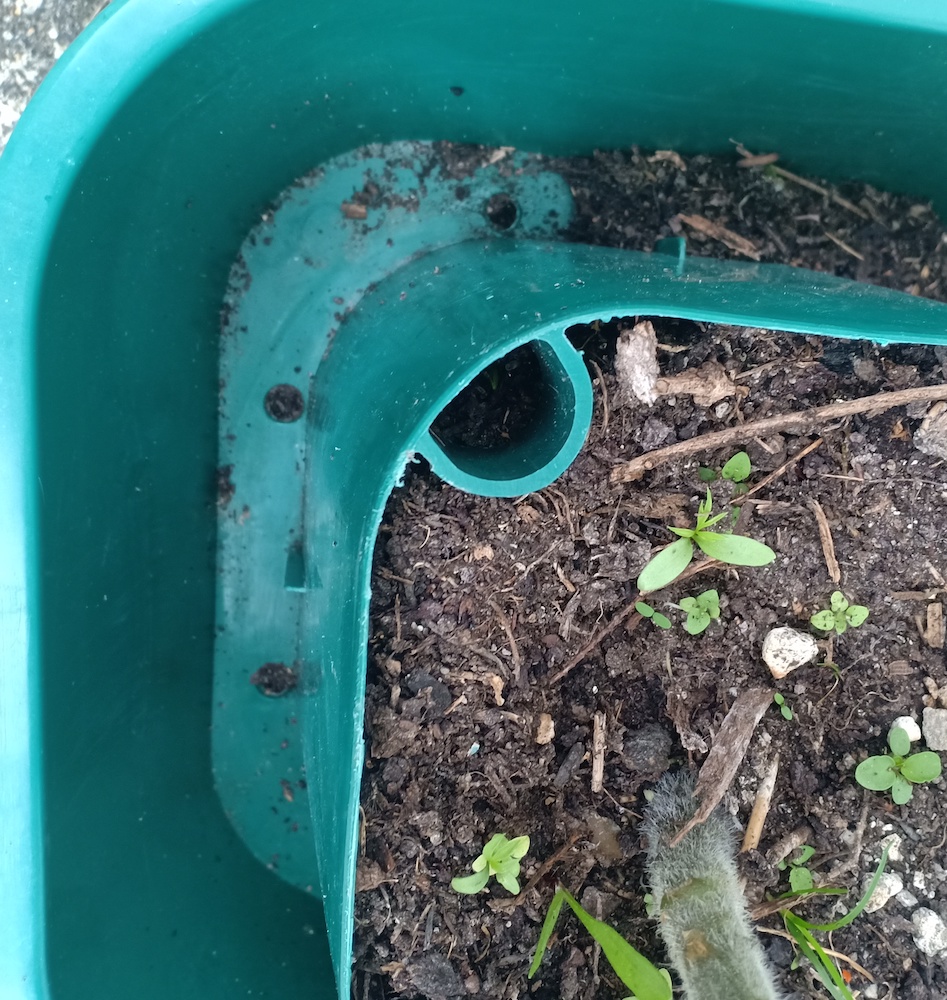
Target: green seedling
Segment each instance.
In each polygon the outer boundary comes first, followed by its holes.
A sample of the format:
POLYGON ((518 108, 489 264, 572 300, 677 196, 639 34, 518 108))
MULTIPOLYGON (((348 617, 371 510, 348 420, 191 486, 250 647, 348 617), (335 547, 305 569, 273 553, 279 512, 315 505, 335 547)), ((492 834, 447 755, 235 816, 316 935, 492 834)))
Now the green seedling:
POLYGON ((672 987, 670 977, 665 970, 659 969, 626 941, 620 934, 607 924, 592 917, 575 899, 569 892, 560 886, 552 899, 540 933, 535 952, 527 977, 531 980, 539 968, 564 903, 568 904, 580 921, 600 946, 614 972, 625 986, 632 991, 635 1000, 672 1000, 672 987))
POLYGON ((810 622, 816 629, 826 632, 834 632, 839 635, 843 634, 849 627, 857 627, 864 623, 869 614, 869 608, 859 605, 851 605, 841 591, 834 591, 830 599, 830 608, 811 615, 810 622))
POLYGON ((680 537, 657 554, 646 565, 637 579, 637 587, 641 593, 656 591, 666 586, 682 574, 694 557, 696 547, 712 558, 728 564, 747 566, 763 566, 775 560, 774 551, 761 542, 739 535, 725 534, 708 530, 712 526, 727 516, 727 512, 711 516, 713 500, 708 487, 705 499, 700 503, 695 527, 690 529, 669 527, 670 531, 680 537))
POLYGON ((837 965, 825 951, 814 936, 814 932, 830 933, 852 923, 863 910, 873 895, 887 862, 888 848, 886 848, 871 881, 864 894, 852 909, 835 921, 825 924, 813 924, 788 909, 781 910, 785 928, 797 945, 801 953, 810 963, 819 979, 834 1000, 854 1000, 853 995, 837 965))
POLYGON ((815 849, 809 845, 803 845, 796 853, 795 857, 790 857, 779 862, 778 867, 782 872, 788 869, 790 886, 793 893, 810 893, 815 887, 814 879, 812 873, 806 865, 815 853, 815 849))
POLYGON ((664 629, 670 629, 672 625, 671 621, 665 616, 644 602, 638 601, 635 605, 636 611, 644 618, 649 619, 658 627, 664 629))
MULTIPOLYGON (((791 722, 794 716, 792 710, 786 702, 784 697, 780 692, 775 692, 773 696, 774 703, 778 706, 783 718, 791 722)), ((782 864, 780 866, 782 869, 782 864)))
POLYGON ((476 894, 485 887, 491 875, 505 888, 515 895, 519 893, 520 889, 518 878, 520 871, 520 861, 529 850, 530 840, 528 836, 517 837, 511 840, 503 834, 496 834, 488 841, 480 855, 471 865, 474 875, 452 878, 451 886, 455 891, 465 894, 476 894))
MULTIPOLYGON (((730 481, 736 484, 743 484, 750 476, 752 469, 749 457, 745 450, 737 453, 729 459, 718 473, 715 469, 707 467, 701 467, 698 471, 699 478, 704 482, 712 482, 719 478, 730 481)), ((744 493, 746 489, 744 485, 743 489, 744 493)))
POLYGON ((909 801, 913 794, 913 785, 934 781, 940 776, 942 768, 941 760, 938 754, 929 750, 910 755, 910 741, 906 732, 900 727, 892 727, 888 734, 888 744, 892 753, 869 757, 858 765, 855 772, 856 781, 867 789, 881 791, 890 790, 893 801, 897 804, 903 804, 909 801))
POLYGON ((717 590, 713 589, 705 591, 696 597, 687 597, 682 599, 679 606, 687 615, 684 625, 685 630, 692 635, 699 635, 707 629, 711 621, 720 617, 719 596, 717 590))

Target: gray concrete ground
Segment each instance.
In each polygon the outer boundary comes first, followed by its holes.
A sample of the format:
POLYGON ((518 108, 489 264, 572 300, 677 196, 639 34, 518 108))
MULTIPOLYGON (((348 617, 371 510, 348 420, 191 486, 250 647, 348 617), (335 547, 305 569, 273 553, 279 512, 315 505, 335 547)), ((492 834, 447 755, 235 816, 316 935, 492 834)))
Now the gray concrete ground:
POLYGON ((15 124, 26 105, 48 71, 82 29, 107 5, 108 0, 0 0, 0 151, 4 147, 15 124))

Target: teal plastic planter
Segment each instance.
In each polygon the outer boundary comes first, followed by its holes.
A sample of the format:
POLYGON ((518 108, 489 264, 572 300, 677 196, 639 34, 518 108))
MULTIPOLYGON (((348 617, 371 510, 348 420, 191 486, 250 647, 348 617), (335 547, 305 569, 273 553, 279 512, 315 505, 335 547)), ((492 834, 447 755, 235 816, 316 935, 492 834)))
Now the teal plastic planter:
MULTIPOLYGON (((347 996, 370 553, 381 510, 406 461, 417 451, 456 486, 503 495, 541 486, 571 461, 586 432, 591 394, 580 359, 561 336, 566 325, 605 314, 647 312, 879 339, 945 342, 944 307, 779 267, 642 255, 562 245, 540 209, 565 195, 552 182, 516 191, 525 213, 506 233, 491 232, 480 213, 438 202, 433 184, 413 217, 393 210, 376 221, 395 251, 334 215, 330 237, 311 221, 333 200, 347 153, 381 142, 424 156, 424 143, 442 138, 562 154, 631 145, 724 152, 732 136, 827 177, 854 177, 946 204, 947 17, 940 2, 721 2, 717 0, 449 5, 251 0, 130 0, 112 3, 45 82, 0 160, 0 979, 0 997, 68 1000, 347 996), (436 412, 489 362, 521 344, 533 344, 546 406, 517 449, 500 456, 445 449, 428 431, 436 412), (292 182, 323 164, 321 179, 276 200, 292 182)), ((411 189, 411 165, 395 183, 411 189)))

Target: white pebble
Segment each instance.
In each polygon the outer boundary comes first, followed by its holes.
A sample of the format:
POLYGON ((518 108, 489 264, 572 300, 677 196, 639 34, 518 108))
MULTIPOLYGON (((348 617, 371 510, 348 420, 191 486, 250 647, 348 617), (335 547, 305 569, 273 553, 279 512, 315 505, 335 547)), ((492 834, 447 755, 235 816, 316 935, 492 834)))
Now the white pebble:
POLYGON ((786 626, 772 629, 763 640, 762 657, 774 678, 779 679, 784 677, 792 671, 811 662, 820 651, 814 636, 786 626))
POLYGON ((904 889, 896 895, 896 898, 898 903, 909 909, 913 909, 919 902, 918 898, 908 889, 904 889))
POLYGON ((947 951, 947 926, 939 915, 932 910, 923 907, 916 910, 912 915, 912 922, 914 926, 914 940, 917 947, 923 954, 933 957, 947 951))
POLYGON ((903 730, 911 743, 918 742, 921 738, 921 730, 916 720, 909 716, 903 716, 896 719, 892 724, 891 728, 899 728, 903 730))
MULTIPOLYGON (((874 912, 880 909, 894 896, 901 892, 904 887, 901 877, 894 872, 884 872, 881 876, 870 899, 865 908, 866 912, 874 912)), ((870 882, 870 876, 865 882, 870 882)))
POLYGON ((947 709, 933 708, 925 708, 923 714, 923 728, 924 738, 930 750, 941 751, 947 750, 947 709))
POLYGON ((900 849, 902 842, 902 837, 896 833, 892 833, 880 840, 879 847, 879 858, 885 847, 889 847, 889 852, 888 857, 889 861, 899 861, 902 857, 900 849))

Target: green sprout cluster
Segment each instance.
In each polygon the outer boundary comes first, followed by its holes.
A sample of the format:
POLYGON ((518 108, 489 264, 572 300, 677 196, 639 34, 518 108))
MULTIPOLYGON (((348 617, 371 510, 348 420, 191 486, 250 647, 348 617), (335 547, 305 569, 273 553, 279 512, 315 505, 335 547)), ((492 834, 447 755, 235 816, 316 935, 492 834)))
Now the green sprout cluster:
POLYGON ((668 530, 680 537, 658 553, 646 564, 637 580, 638 591, 645 593, 662 589, 679 577, 693 560, 696 547, 712 558, 731 565, 752 566, 763 566, 775 560, 775 552, 763 543, 744 536, 711 531, 710 527, 728 516, 727 511, 712 516, 713 499, 709 487, 699 506, 695 528, 681 528, 669 526, 668 530))
POLYGON ((485 887, 490 877, 494 876, 501 885, 515 895, 521 891, 518 879, 520 871, 520 861, 529 850, 530 840, 529 836, 520 836, 510 840, 503 834, 496 834, 487 843, 482 852, 472 864, 473 875, 452 878, 451 886, 455 891, 465 894, 476 894, 485 887))
POLYGON ((851 604, 841 591, 834 591, 830 598, 830 608, 813 614, 810 618, 810 623, 817 629, 824 632, 833 632, 839 635, 843 634, 849 627, 855 628, 863 624, 869 614, 869 609, 864 606, 851 604))

